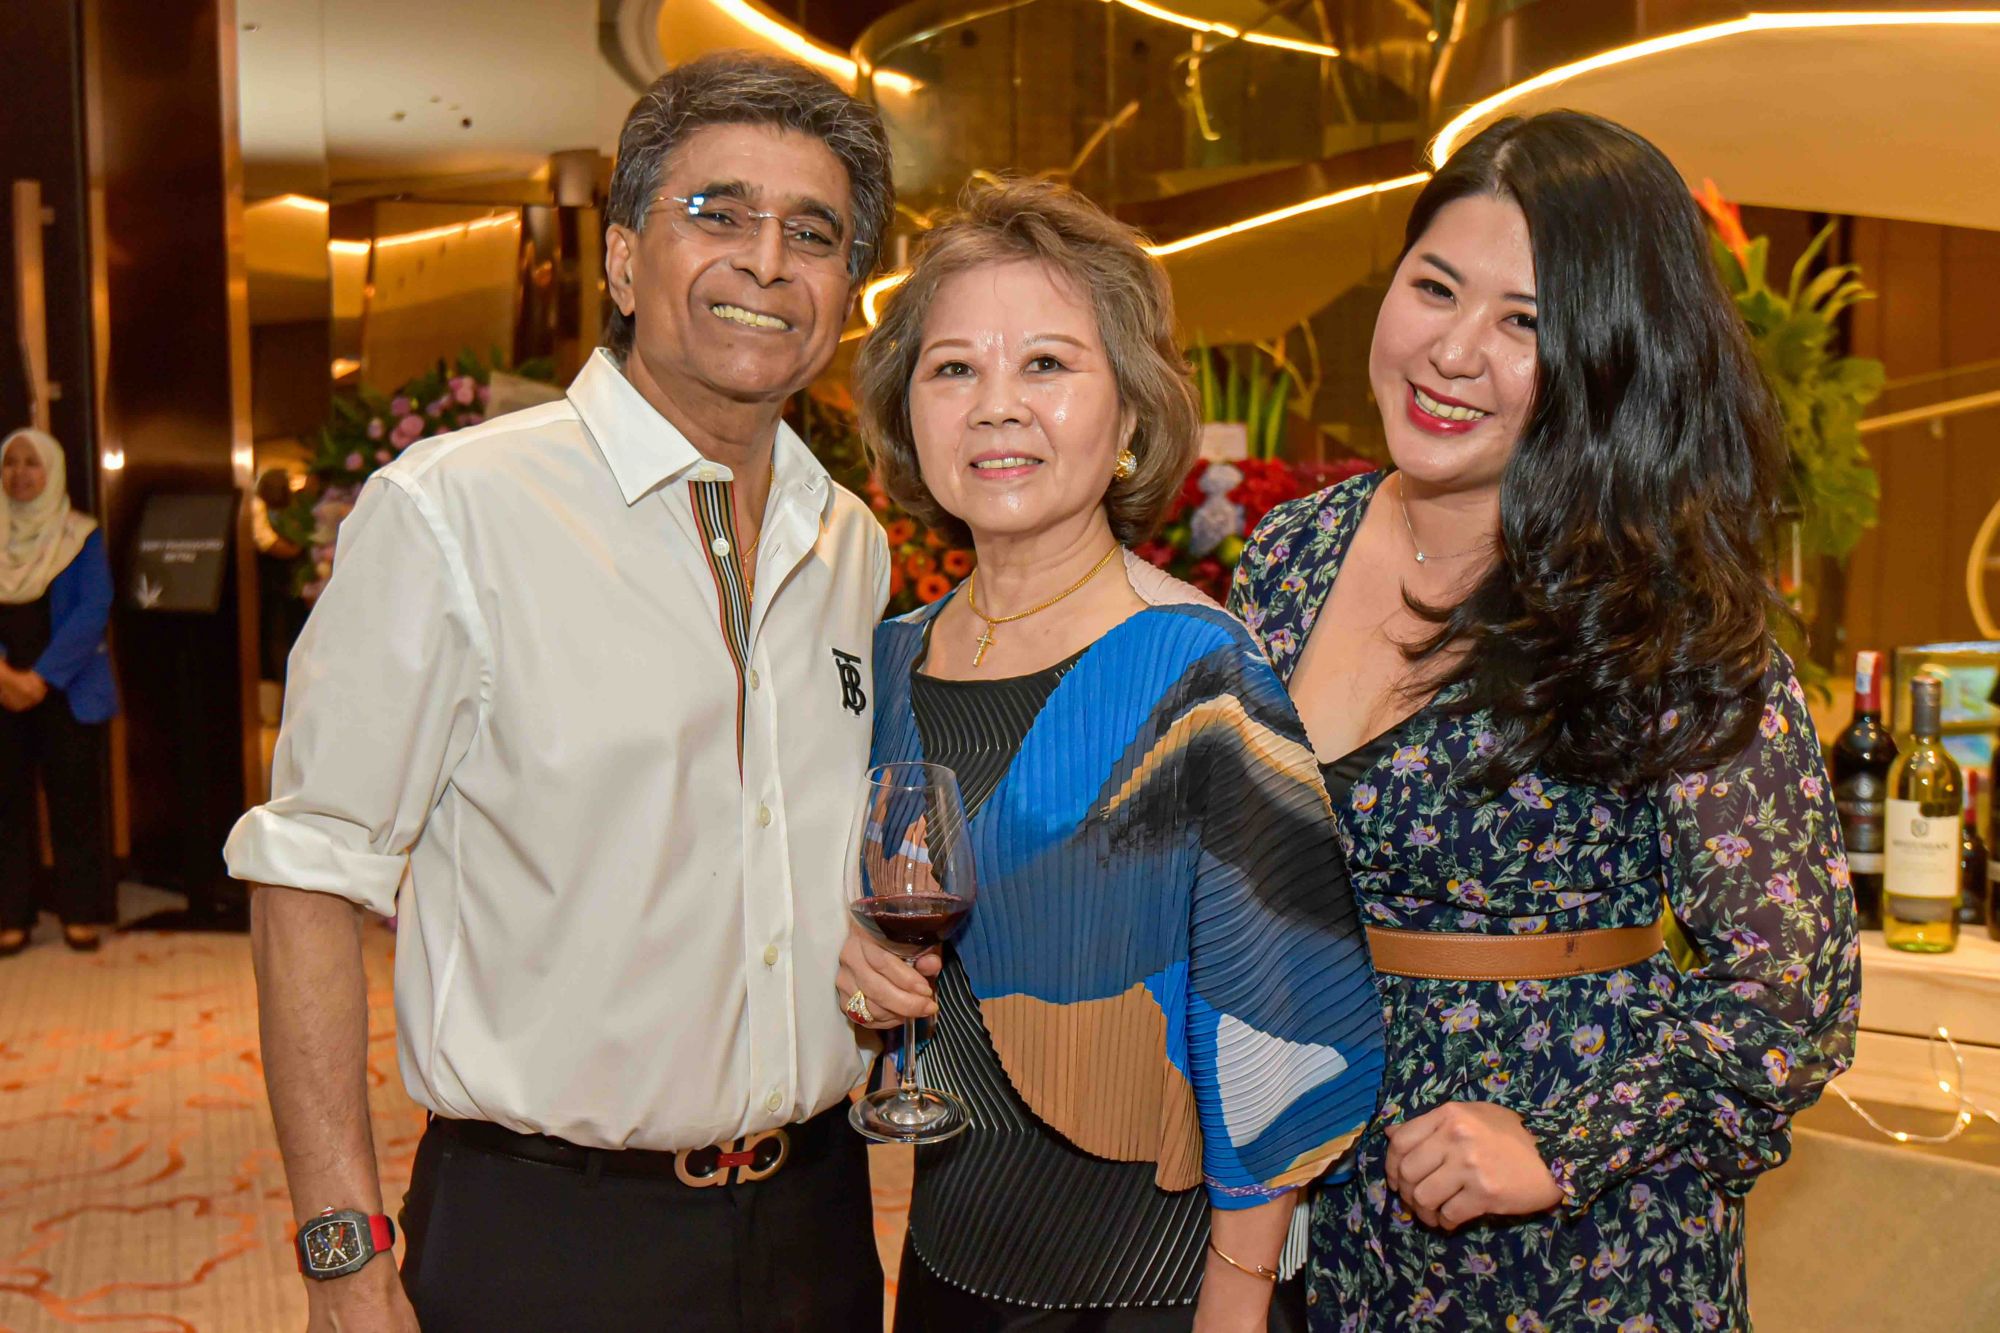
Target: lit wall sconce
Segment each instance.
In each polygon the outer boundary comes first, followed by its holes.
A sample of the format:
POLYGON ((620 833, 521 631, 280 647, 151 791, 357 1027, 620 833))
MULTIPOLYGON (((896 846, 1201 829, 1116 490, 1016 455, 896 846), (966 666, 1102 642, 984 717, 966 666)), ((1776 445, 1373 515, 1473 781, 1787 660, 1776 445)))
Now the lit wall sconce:
POLYGON ((101 465, 103 470, 107 472, 115 472, 122 471, 125 466, 125 451, 121 448, 108 448, 102 452, 101 465))

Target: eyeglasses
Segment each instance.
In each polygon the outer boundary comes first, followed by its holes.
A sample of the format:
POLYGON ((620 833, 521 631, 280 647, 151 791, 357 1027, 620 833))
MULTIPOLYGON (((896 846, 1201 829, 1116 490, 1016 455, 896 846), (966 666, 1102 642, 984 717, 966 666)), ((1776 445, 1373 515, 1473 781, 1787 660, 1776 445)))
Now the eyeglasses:
POLYGON ((783 216, 751 209, 739 200, 698 195, 690 196, 660 196, 653 205, 679 205, 667 211, 675 232, 685 238, 718 241, 734 249, 753 243, 766 220, 778 221, 786 248, 797 260, 817 265, 843 262, 851 251, 858 254, 866 249, 866 242, 855 241, 850 248, 843 240, 839 223, 826 217, 815 215, 783 216))

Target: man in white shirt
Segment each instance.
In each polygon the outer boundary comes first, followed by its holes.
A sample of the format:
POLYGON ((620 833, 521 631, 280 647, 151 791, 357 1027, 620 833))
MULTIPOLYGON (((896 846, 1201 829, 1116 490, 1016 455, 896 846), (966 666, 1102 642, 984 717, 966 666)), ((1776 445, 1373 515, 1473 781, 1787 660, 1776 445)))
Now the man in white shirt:
POLYGON ((779 421, 784 402, 826 367, 892 215, 889 146, 875 113, 802 65, 732 53, 683 64, 648 89, 625 123, 607 210, 606 280, 617 315, 565 399, 417 445, 373 479, 341 531, 336 568, 295 653, 270 802, 242 818, 225 852, 234 875, 260 885, 252 898, 264 1061, 309 1281, 311 1328, 463 1330, 880 1330, 882 1298, 862 1140, 845 1124, 845 1096, 867 1067, 866 1037, 842 1018, 833 984, 846 927, 842 859, 870 743, 870 637, 886 598, 889 559, 880 526, 779 421), (409 1239, 400 1282, 381 1196, 366 1104, 362 908, 398 917, 396 997, 401 1068, 411 1094, 433 1112, 402 1213, 409 1239))

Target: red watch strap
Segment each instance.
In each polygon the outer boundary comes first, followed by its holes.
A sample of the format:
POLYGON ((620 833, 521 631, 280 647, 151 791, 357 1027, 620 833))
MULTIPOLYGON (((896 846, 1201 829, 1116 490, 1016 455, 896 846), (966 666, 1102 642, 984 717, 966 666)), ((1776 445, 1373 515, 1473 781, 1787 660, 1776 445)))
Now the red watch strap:
POLYGON ((387 1253, 393 1248, 395 1233, 394 1224, 386 1214, 374 1214, 368 1218, 373 1248, 378 1253, 387 1253))

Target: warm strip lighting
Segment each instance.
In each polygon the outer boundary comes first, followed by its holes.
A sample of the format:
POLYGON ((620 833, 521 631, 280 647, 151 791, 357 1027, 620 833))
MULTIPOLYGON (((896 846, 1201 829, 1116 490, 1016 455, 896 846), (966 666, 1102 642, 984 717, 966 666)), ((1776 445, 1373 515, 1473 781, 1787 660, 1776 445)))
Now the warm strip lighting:
POLYGON ((296 194, 285 194, 257 202, 260 204, 279 205, 326 216, 330 207, 327 201, 296 194))
POLYGON ((1429 179, 1429 173, 1420 172, 1335 192, 1168 243, 1145 246, 1147 252, 1156 257, 1166 257, 1224 238, 1312 212, 1369 197, 1422 184, 1429 179))
POLYGON ((357 359, 341 357, 337 357, 331 360, 331 378, 336 379, 341 379, 358 371, 361 367, 361 362, 357 359))
MULTIPOLYGON (((819 44, 746 0, 711 0, 714 6, 739 25, 804 62, 816 66, 851 88, 858 86, 860 70, 853 60, 833 49, 819 44)), ((904 94, 914 91, 920 85, 909 76, 893 72, 872 72, 873 86, 904 94)))
POLYGON ((889 291, 902 284, 909 275, 907 269, 886 274, 873 280, 864 288, 860 305, 865 322, 871 328, 879 322, 879 304, 889 291))
POLYGON ((1163 8, 1143 0, 1104 0, 1157 20, 1193 31, 1331 59, 1341 55, 1337 47, 1253 31, 1248 32, 1227 23, 1204 20, 1163 8))
MULTIPOLYGON (((1142 248, 1151 256, 1161 258, 1180 253, 1214 241, 1334 206, 1422 184, 1430 179, 1430 173, 1420 172, 1331 193, 1164 244, 1147 244, 1142 248)), ((878 322, 880 303, 886 295, 908 277, 907 271, 897 271, 874 279, 864 288, 860 304, 864 319, 871 328, 878 322)))
POLYGON ((428 241, 440 241, 498 227, 519 227, 519 216, 510 214, 486 217, 474 220, 381 237, 374 241, 330 240, 327 248, 331 254, 350 256, 366 256, 372 248, 389 248, 428 241))
POLYGON ((1881 27, 2000 27, 2000 10, 1962 11, 1857 11, 1845 13, 1819 12, 1775 14, 1754 13, 1739 19, 1705 26, 1620 47, 1543 72, 1479 102, 1448 122, 1433 141, 1428 156, 1433 165, 1443 164, 1476 127, 1513 102, 1576 77, 1678 49, 1759 32, 1881 27))
POLYGON ((457 236, 470 236, 473 232, 498 227, 518 227, 520 220, 516 213, 477 219, 464 223, 452 224, 377 238, 374 244, 378 250, 427 241, 448 239, 457 236))

